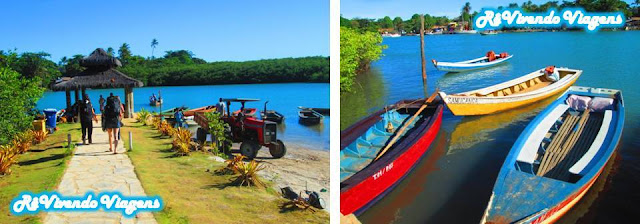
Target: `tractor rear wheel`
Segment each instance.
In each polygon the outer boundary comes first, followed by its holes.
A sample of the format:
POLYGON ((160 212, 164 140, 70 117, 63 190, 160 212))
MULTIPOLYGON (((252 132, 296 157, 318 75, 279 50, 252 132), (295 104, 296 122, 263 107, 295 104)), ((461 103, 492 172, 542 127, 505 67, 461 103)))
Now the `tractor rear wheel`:
POLYGON ((240 148, 240 153, 249 159, 254 159, 257 155, 258 151, 261 147, 257 142, 250 140, 249 140, 241 143, 240 148))
POLYGON ((271 144, 270 143, 269 150, 271 155, 275 158, 282 158, 286 153, 286 147, 282 141, 280 140, 276 140, 276 142, 271 144))

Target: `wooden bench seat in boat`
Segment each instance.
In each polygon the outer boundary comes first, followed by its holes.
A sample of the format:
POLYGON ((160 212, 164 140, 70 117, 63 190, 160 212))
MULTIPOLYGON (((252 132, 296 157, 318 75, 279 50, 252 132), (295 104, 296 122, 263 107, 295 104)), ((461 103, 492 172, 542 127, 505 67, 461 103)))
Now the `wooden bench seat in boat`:
MULTIPOLYGON (((392 138, 399 127, 401 127, 409 115, 405 114, 401 114, 394 110, 386 112, 382 115, 382 119, 372 126, 362 135, 340 152, 340 174, 341 182, 364 168, 373 161, 381 149, 386 146, 387 141, 392 138), (389 123, 393 126, 393 133, 386 132, 386 128, 389 123)), ((415 119, 412 124, 407 125, 409 129, 413 127, 418 119, 415 119)))
POLYGON ((539 163, 536 175, 565 181, 569 181, 570 176, 569 167, 574 165, 587 151, 594 141, 602 123, 602 113, 584 111, 579 114, 571 113, 567 114, 562 124, 555 133, 553 133, 550 142, 542 142, 541 146, 547 145, 539 163))
POLYGON ((605 137, 607 136, 612 118, 612 114, 613 114, 611 110, 605 110, 604 115, 601 127, 599 129, 595 139, 587 151, 569 170, 570 173, 575 174, 584 174, 583 172, 585 168, 593 159, 602 146, 604 142, 605 137))
POLYGON ((548 130, 558 123, 558 121, 567 110, 569 106, 565 104, 560 104, 538 125, 537 125, 531 136, 527 140, 524 145, 520 153, 517 158, 517 161, 526 163, 533 164, 538 154, 539 148, 541 147, 541 143, 546 136, 548 130))

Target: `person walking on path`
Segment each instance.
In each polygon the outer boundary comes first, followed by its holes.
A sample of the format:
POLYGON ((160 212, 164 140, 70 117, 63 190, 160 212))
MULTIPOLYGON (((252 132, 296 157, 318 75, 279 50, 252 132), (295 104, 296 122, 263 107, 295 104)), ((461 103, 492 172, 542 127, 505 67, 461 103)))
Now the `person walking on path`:
POLYGON ((87 137, 89 144, 92 144, 92 131, 93 127, 92 120, 96 122, 98 121, 93 106, 90 101, 89 97, 86 93, 83 97, 83 101, 81 101, 78 105, 82 131, 82 137, 83 145, 86 144, 87 137))
POLYGON ((105 121, 104 120, 104 111, 105 101, 106 101, 104 97, 103 99, 103 95, 100 95, 99 102, 99 108, 101 116, 101 122, 102 130, 104 131, 106 130, 104 126, 105 121))
POLYGON ((120 121, 123 115, 122 105, 119 99, 111 94, 108 98, 104 109, 104 113, 105 121, 104 125, 108 133, 109 145, 109 151, 115 154, 117 153, 116 150, 118 143, 117 136, 119 129, 121 125, 120 121))

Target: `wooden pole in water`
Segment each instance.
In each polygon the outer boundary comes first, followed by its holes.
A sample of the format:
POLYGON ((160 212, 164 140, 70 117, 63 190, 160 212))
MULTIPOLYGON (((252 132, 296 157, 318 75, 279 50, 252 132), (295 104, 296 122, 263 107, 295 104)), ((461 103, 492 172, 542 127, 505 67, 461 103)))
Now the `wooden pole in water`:
POLYGON ((424 42, 424 17, 421 13, 420 18, 421 23, 420 30, 420 39, 421 59, 422 76, 423 84, 423 89, 425 98, 429 96, 427 90, 427 83, 426 68, 425 63, 426 65, 424 47, 425 49, 424 42))

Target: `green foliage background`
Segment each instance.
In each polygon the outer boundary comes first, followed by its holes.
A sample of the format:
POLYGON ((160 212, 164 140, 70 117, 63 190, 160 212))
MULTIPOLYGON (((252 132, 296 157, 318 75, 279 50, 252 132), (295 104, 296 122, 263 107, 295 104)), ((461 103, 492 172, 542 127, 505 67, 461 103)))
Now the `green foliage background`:
POLYGON ((37 101, 42 95, 44 90, 40 85, 40 78, 36 77, 28 78, 21 75, 17 72, 10 69, 5 65, 0 65, 0 94, 0 145, 6 144, 10 141, 19 133, 31 128, 34 115, 32 109, 37 101))
POLYGON ((357 73, 368 69, 371 62, 380 58, 382 51, 386 46, 381 45, 382 39, 381 35, 376 32, 362 30, 358 30, 346 27, 340 27, 340 88, 341 92, 351 92, 357 73))

